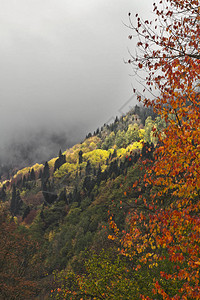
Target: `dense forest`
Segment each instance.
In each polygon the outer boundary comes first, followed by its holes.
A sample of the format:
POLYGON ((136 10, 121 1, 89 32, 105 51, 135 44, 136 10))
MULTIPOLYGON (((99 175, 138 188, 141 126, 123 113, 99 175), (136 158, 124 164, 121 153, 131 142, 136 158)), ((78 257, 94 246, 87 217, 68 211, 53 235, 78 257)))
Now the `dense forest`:
MULTIPOLYGON (((83 142, 72 147, 64 152, 60 150, 58 156, 42 164, 38 164, 19 170, 11 179, 1 182, 2 216, 2 226, 6 226, 3 232, 7 243, 3 245, 2 256, 8 250, 6 244, 14 239, 14 244, 9 248, 10 254, 5 261, 2 273, 4 284, 1 291, 3 299, 23 299, 39 294, 44 290, 44 296, 49 294, 62 272, 74 271, 81 274, 85 270, 84 262, 91 253, 99 254, 103 249, 107 251, 115 245, 107 238, 109 211, 116 212, 116 220, 121 228, 124 228, 125 215, 120 208, 122 199, 126 200, 124 193, 134 178, 139 180, 141 175, 141 162, 147 159, 152 159, 157 138, 152 135, 152 127, 160 131, 165 127, 165 122, 151 110, 137 105, 125 115, 115 119, 114 123, 106 124, 92 134, 88 134, 83 142), (16 268, 23 266, 22 276, 17 275, 12 266, 16 264, 16 268), (11 236, 7 236, 6 230, 12 230, 11 236), (20 238, 25 242, 18 245, 20 238), (34 258, 34 269, 31 263, 34 258), (12 273, 13 281, 9 281, 12 273), (5 220, 9 215, 8 224, 5 220), (29 247, 33 249, 29 252, 29 247), (24 264, 21 262, 26 259, 24 264)), ((143 192, 133 192, 132 198, 143 192)))
POLYGON ((199 88, 200 60, 199 38, 200 6, 198 0, 182 1, 170 0, 154 4, 155 19, 151 21, 141 19, 137 14, 135 18, 129 13, 130 40, 137 38, 137 50, 127 62, 139 77, 144 76, 142 91, 133 89, 142 105, 137 105, 125 115, 117 117, 113 123, 104 125, 93 133, 88 133, 84 141, 64 151, 60 150, 58 156, 41 164, 36 164, 17 171, 9 179, 3 178, 0 184, 1 209, 0 214, 0 299, 147 299, 200 299, 199 271, 200 261, 200 128, 199 88))

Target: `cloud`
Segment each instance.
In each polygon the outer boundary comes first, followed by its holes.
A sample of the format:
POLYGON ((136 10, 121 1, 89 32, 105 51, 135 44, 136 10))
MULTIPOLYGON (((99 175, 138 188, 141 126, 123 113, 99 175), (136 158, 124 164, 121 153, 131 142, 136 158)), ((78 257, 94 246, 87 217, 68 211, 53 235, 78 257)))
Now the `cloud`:
POLYGON ((130 10, 134 13, 138 10, 146 15, 151 8, 152 4, 149 0, 141 1, 125 0, 83 0, 0 0, 0 63, 1 67, 0 78, 1 85, 0 94, 0 122, 1 149, 7 143, 12 143, 13 136, 17 135, 19 139, 28 132, 39 132, 41 127, 48 131, 65 132, 66 129, 73 135, 73 128, 80 128, 80 132, 76 133, 76 137, 81 138, 90 131, 94 130, 105 122, 114 114, 118 114, 119 109, 132 94, 131 83, 133 79, 128 76, 130 70, 123 64, 123 58, 128 57, 127 48, 130 42, 127 38, 129 30, 121 23, 128 21, 127 14, 130 10))

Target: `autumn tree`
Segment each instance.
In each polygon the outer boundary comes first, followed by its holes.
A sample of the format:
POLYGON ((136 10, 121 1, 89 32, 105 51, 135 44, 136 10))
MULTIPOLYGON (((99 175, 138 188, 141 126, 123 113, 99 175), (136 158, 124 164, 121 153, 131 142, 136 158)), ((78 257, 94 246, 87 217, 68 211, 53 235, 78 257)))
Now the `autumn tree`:
POLYGON ((139 128, 137 123, 133 124, 135 125, 130 124, 127 131, 125 136, 126 140, 126 145, 128 145, 134 142, 139 140, 139 128))
POLYGON ((55 287, 51 291, 51 298, 56 299, 90 300, 94 299, 99 300, 124 300, 122 299, 136 300, 140 298, 140 289, 142 286, 145 290, 149 290, 149 286, 145 285, 145 281, 150 276, 146 273, 146 278, 137 274, 133 268, 133 263, 127 264, 126 258, 118 253, 114 246, 113 248, 107 251, 103 250, 98 254, 90 253, 86 254, 91 257, 85 261, 84 268, 85 272, 81 275, 78 275, 71 271, 63 271, 55 273, 55 287))
MULTIPOLYGON (((200 299, 199 269, 200 263, 200 164, 200 94, 199 90, 200 64, 200 45, 199 41, 200 33, 200 9, 199 0, 161 0, 158 4, 154 3, 153 8, 155 19, 151 21, 143 19, 136 14, 135 22, 130 12, 129 16, 130 40, 137 39, 137 49, 136 54, 132 53, 128 63, 132 65, 134 73, 145 80, 141 81, 142 90, 133 90, 137 94, 138 100, 143 102, 145 106, 153 108, 155 113, 159 115, 161 123, 166 124, 161 133, 153 127, 151 135, 155 134, 158 140, 157 146, 154 152, 154 162, 150 156, 140 157, 139 163, 146 171, 142 181, 141 178, 132 184, 132 192, 134 198, 129 197, 131 188, 123 194, 127 199, 120 202, 120 210, 126 203, 129 208, 128 212, 124 210, 126 217, 125 229, 121 231, 115 221, 117 214, 113 215, 111 213, 109 222, 112 233, 108 237, 118 245, 120 254, 125 258, 125 269, 116 269, 120 265, 115 260, 112 265, 109 260, 101 257, 90 262, 96 266, 89 265, 87 269, 87 276, 76 277, 76 281, 67 281, 67 287, 64 291, 67 299, 129 299, 128 294, 132 278, 136 278, 134 287, 137 299, 149 300, 158 299, 200 299), (110 266, 111 273, 105 274, 104 270, 110 266), (118 294, 118 287, 121 283, 125 283, 118 294), (128 266, 132 266, 130 279, 128 266), (138 278, 145 284, 138 284, 138 278), (94 271, 99 270, 98 276, 94 271), (111 285, 114 290, 109 290, 111 285), (108 274, 112 274, 111 279, 108 274), (124 295, 120 294, 124 290, 124 295), (118 276, 120 272, 120 281, 118 276)), ((58 292, 63 292, 60 287, 58 292)))
POLYGON ((25 234, 20 232, 18 227, 14 221, 7 212, 0 208, 0 299, 4 300, 27 299, 34 299, 34 298, 40 290, 38 278, 42 275, 41 271, 41 267, 39 266, 38 261, 35 254, 38 249, 38 245, 31 240, 30 237, 25 234))
MULTIPOLYGON (((200 48, 199 44, 200 28, 200 6, 198 0, 170 0, 164 1, 160 0, 159 4, 153 3, 155 17, 154 21, 142 20, 136 13, 136 26, 129 12, 129 28, 135 32, 128 37, 132 40, 136 35, 138 42, 136 55, 131 54, 128 63, 132 64, 134 72, 138 75, 144 76, 143 91, 136 91, 139 101, 143 101, 144 105, 153 107, 154 111, 166 122, 166 128, 159 134, 154 127, 152 130, 158 138, 158 143, 155 153, 155 161, 153 166, 149 167, 144 177, 145 185, 151 187, 151 194, 148 200, 143 197, 136 199, 136 203, 143 202, 146 209, 142 212, 135 208, 128 219, 129 229, 121 239, 122 252, 132 259, 139 256, 140 263, 136 268, 137 272, 143 263, 149 268, 159 269, 159 274, 153 278, 154 284, 153 293, 162 299, 200 299, 199 277, 200 253, 199 217, 200 207, 200 166, 199 162, 200 156, 200 95, 199 91, 200 67, 200 48)), ((114 231, 113 239, 117 238, 118 233, 115 222, 111 220, 110 224, 114 231)), ((141 298, 146 299, 151 299, 148 294, 141 294, 141 298)), ((137 183, 133 183, 133 188, 137 190, 137 183)))

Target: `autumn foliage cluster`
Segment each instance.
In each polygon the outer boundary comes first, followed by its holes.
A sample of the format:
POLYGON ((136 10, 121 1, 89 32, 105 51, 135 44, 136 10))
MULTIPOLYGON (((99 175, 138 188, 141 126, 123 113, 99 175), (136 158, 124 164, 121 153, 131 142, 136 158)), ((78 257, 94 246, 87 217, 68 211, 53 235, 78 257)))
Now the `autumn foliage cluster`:
MULTIPOLYGON (((166 121, 167 126, 159 136, 159 141, 155 154, 155 163, 147 169, 144 180, 151 188, 149 200, 141 199, 148 211, 145 215, 137 210, 131 213, 129 220, 129 229, 120 241, 123 248, 123 253, 131 258, 138 254, 140 263, 136 268, 140 268, 142 264, 159 269, 159 275, 153 278, 154 286, 152 290, 153 294, 160 299, 200 299, 199 267, 200 263, 200 150, 200 52, 199 44, 200 30, 200 6, 198 0, 182 1, 170 0, 168 1, 160 1, 158 5, 154 3, 154 10, 156 17, 153 22, 143 21, 136 15, 137 26, 134 26, 130 15, 130 28, 134 30, 138 37, 138 51, 136 56, 132 56, 129 63, 133 64, 135 72, 146 71, 145 86, 143 92, 151 96, 143 98, 138 92, 138 99, 148 106, 153 106, 154 110, 166 121), (154 96, 158 89, 159 96, 154 96)), ((146 295, 141 294, 142 299, 154 299, 146 295)))
POLYGON ((113 124, 104 126, 93 135, 89 134, 85 141, 53 159, 43 165, 35 165, 32 170, 24 168, 2 187, 0 198, 4 199, 0 208, 0 299, 34 299, 44 295, 53 299, 84 300, 119 300, 130 299, 157 300, 200 299, 200 124, 200 0, 159 0, 152 5, 155 18, 151 21, 129 13, 127 25, 130 31, 128 38, 130 43, 136 40, 136 51, 131 51, 127 63, 141 83, 141 90, 132 89, 139 101, 143 103, 143 123, 140 119, 142 115, 138 106, 128 115, 115 120, 113 124), (6 210, 6 200, 10 199, 11 216, 6 210), (145 110, 149 112, 149 117, 145 116, 145 110), (54 273, 56 282, 51 281, 54 273))
MULTIPOLYGON (((122 231, 115 222, 114 216, 110 215, 110 227, 113 233, 108 236, 118 247, 118 254, 122 256, 120 262, 111 260, 105 264, 104 258, 96 264, 95 258, 87 267, 88 276, 78 277, 77 286, 73 291, 72 285, 65 292, 66 299, 177 299, 200 299, 200 284, 199 280, 200 262, 200 42, 200 7, 199 0, 161 0, 158 4, 154 3, 153 8, 156 17, 153 21, 142 20, 137 14, 135 18, 129 12, 130 41, 137 37, 137 50, 135 56, 132 52, 128 63, 132 65, 135 74, 143 78, 143 91, 133 90, 138 95, 138 100, 143 102, 145 106, 151 106, 165 121, 167 125, 165 129, 159 133, 153 128, 154 133, 159 138, 152 162, 148 160, 143 161, 144 176, 143 181, 144 186, 149 192, 140 196, 131 203, 126 220, 126 229, 122 231), (92 276, 89 282, 88 278, 98 269, 99 277, 92 276), (122 284, 121 292, 115 288, 115 283, 122 284), (111 271, 103 272, 106 267, 111 271), (108 293, 109 286, 114 287, 108 293), (108 277, 112 272, 112 279, 108 277), (96 279, 95 284, 92 278, 96 279)), ((132 190, 142 190, 138 182, 133 182, 132 190)), ((129 193, 125 192, 128 201, 129 193)))
POLYGON ((41 262, 39 256, 37 255, 38 249, 38 245, 26 234, 20 231, 18 226, 16 223, 2 207, 0 207, 0 234, 1 238, 0 245, 0 299, 6 299, 10 300, 19 299, 34 299, 41 287, 38 280, 38 277, 41 276, 41 262))

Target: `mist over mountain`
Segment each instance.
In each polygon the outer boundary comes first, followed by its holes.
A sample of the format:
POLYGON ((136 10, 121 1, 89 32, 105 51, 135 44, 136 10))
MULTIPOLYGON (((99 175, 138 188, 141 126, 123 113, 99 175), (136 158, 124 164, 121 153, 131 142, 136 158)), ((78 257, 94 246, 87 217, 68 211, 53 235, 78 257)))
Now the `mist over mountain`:
POLYGON ((78 135, 73 134, 70 130, 66 131, 62 130, 53 130, 43 128, 39 130, 29 130, 25 132, 18 133, 10 139, 6 141, 5 145, 0 148, 0 174, 6 174, 7 176, 13 171, 35 163, 43 163, 47 160, 55 156, 57 156, 60 149, 64 150, 79 141, 81 137, 81 130, 78 135))
POLYGON ((92 1, 58 1, 54 0, 42 1, 34 1, 16 0, 4 1, 0 0, 1 8, 0 14, 1 32, 0 56, 1 70, 0 79, 1 83, 0 100, 0 164, 7 168, 14 167, 18 168, 56 156, 60 148, 65 149, 84 138, 89 131, 94 130, 99 126, 109 120, 113 122, 113 116, 124 110, 123 106, 132 94, 132 79, 128 79, 128 71, 124 61, 129 57, 127 48, 130 44, 128 37, 129 31, 123 23, 128 22, 128 11, 134 12, 139 11, 148 14, 152 5, 151 1, 145 0, 141 2, 128 0, 126 2, 119 0, 117 4, 114 0, 108 2, 104 0, 92 1))

